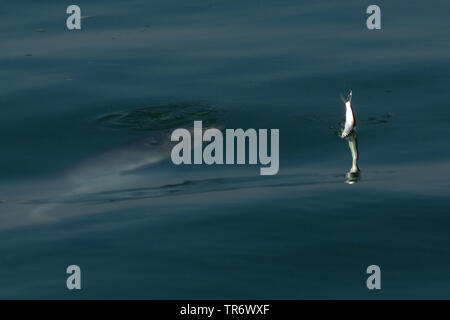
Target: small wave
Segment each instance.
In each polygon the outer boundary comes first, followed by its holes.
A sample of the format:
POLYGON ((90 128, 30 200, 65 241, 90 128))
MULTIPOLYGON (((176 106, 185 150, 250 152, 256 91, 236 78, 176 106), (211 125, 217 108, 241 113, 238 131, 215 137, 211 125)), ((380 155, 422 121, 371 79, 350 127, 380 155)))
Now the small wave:
POLYGON ((272 179, 266 179, 259 177, 232 177, 212 178, 196 180, 185 180, 178 183, 147 187, 131 188, 101 191, 93 193, 82 193, 69 195, 51 199, 37 199, 28 201, 25 203, 34 205, 51 204, 96 204, 156 198, 195 194, 204 194, 214 192, 220 192, 238 190, 246 190, 254 188, 278 188, 307 186, 323 184, 333 184, 342 183, 342 175, 334 174, 301 174, 281 175, 272 179))
POLYGON ((388 112, 380 116, 372 116, 367 119, 367 123, 372 125, 383 124, 389 123, 392 119, 393 115, 392 114, 388 112))
POLYGON ((192 126, 194 120, 202 120, 204 126, 211 126, 215 124, 219 121, 220 115, 218 111, 214 106, 201 104, 195 104, 181 103, 179 104, 156 105, 130 110, 119 111, 103 115, 96 120, 98 124, 109 128, 126 129, 136 131, 151 131, 171 129, 188 125, 192 126))

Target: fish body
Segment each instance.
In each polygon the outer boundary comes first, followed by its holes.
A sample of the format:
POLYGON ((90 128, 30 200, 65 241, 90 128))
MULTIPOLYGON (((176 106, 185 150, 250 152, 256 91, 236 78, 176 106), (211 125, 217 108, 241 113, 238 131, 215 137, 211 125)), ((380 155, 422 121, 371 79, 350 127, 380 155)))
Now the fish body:
POLYGON ((345 125, 340 137, 344 138, 348 136, 353 132, 356 125, 356 124, 352 107, 352 102, 351 104, 352 96, 352 92, 351 90, 348 96, 348 98, 343 102, 345 102, 346 112, 345 125))

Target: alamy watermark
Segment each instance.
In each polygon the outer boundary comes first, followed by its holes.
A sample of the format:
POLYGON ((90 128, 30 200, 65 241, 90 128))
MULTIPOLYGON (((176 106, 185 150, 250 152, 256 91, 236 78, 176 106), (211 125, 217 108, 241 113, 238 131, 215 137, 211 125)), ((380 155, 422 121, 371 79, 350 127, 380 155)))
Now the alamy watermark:
POLYGON ((67 278, 66 283, 66 285, 69 290, 81 290, 81 270, 79 266, 77 265, 69 265, 66 270, 66 273, 71 275, 67 278))
POLYGON ((216 164, 220 165, 245 164, 248 157, 248 164, 261 164, 260 175, 274 175, 278 173, 279 169, 279 129, 270 129, 270 156, 268 152, 268 129, 261 129, 257 130, 250 128, 245 131, 242 129, 225 129, 225 149, 224 146, 224 137, 221 130, 214 128, 210 128, 203 132, 202 121, 194 121, 193 137, 188 129, 180 128, 173 131, 171 135, 171 141, 179 141, 172 149, 171 156, 172 162, 177 165, 184 164, 188 165, 193 164, 205 164, 209 165, 216 164), (204 147, 203 149, 204 142, 210 142, 204 147), (246 145, 248 145, 248 153, 246 150, 246 145))
POLYGON ((77 5, 71 5, 67 7, 66 12, 66 13, 71 15, 66 19, 66 25, 69 30, 81 30, 81 10, 79 6, 77 5))
POLYGON ((369 30, 380 29, 381 29, 381 10, 379 6, 375 5, 371 5, 367 7, 366 13, 371 15, 367 18, 366 23, 366 25, 369 30))
POLYGON ((381 270, 379 266, 377 265, 371 265, 367 267, 366 272, 366 273, 370 275, 367 279, 366 284, 366 285, 369 290, 373 290, 375 289, 380 290, 381 288, 381 270))

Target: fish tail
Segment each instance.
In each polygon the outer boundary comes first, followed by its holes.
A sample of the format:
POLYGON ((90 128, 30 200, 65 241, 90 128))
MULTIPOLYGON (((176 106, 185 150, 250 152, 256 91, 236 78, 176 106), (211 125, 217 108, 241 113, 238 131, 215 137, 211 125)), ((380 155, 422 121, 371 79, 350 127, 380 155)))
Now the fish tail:
POLYGON ((351 103, 352 97, 352 90, 350 90, 349 94, 346 101, 347 101, 351 103))
POLYGON ((347 97, 348 98, 344 98, 344 97, 341 93, 340 97, 343 103, 345 104, 346 102, 350 102, 351 104, 352 96, 352 91, 350 91, 347 97))

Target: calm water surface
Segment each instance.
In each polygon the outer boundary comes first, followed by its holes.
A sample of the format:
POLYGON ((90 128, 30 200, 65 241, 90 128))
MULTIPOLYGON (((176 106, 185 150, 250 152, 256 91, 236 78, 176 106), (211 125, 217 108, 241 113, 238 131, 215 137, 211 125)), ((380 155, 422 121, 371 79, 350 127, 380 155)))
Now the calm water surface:
POLYGON ((81 32, 69 32, 65 27, 65 5, 55 1, 6 1, 0 7, 0 276, 0 298, 236 298, 294 299, 306 298, 450 298, 449 212, 450 174, 449 5, 441 1, 414 2, 378 1, 382 11, 382 31, 368 31, 365 26, 367 1, 316 2, 254 0, 245 2, 209 0, 181 1, 78 1, 84 17, 81 32), (259 166, 173 166, 167 136, 175 128, 192 125, 195 119, 220 128, 280 128, 280 170, 277 176, 259 177, 259 166), (358 128, 361 180, 352 186, 343 182, 352 161, 347 143, 336 135, 345 112, 340 97, 352 89, 358 128), (82 291, 67 291, 65 267, 75 263, 82 268, 82 291), (365 287, 367 265, 378 264, 382 271, 382 291, 372 292, 365 287))

